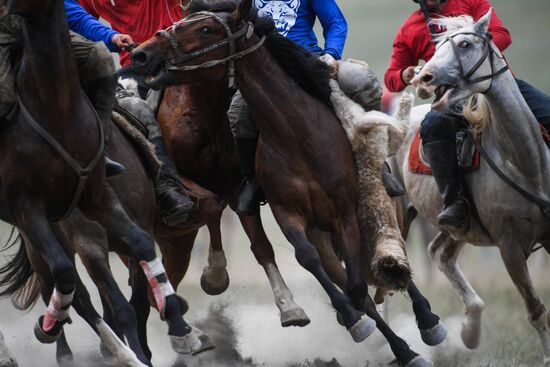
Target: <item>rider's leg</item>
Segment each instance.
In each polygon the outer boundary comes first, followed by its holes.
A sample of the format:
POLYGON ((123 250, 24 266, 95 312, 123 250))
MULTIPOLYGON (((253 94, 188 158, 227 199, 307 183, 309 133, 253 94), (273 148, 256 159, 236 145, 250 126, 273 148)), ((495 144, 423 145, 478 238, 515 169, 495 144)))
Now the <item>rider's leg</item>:
POLYGON ((442 196, 444 207, 438 218, 439 225, 444 226, 451 227, 458 230, 465 231, 469 228, 469 206, 463 194, 464 192, 462 173, 458 165, 456 147, 456 132, 460 128, 463 117, 447 112, 430 111, 426 116, 422 123, 420 133, 422 140, 424 153, 430 164, 434 178, 442 196))
POLYGON ((524 81, 519 79, 516 79, 519 89, 528 105, 538 122, 542 124, 549 133, 550 131, 550 97, 541 91, 524 81))
POLYGON ((233 133, 235 145, 240 162, 242 173, 246 177, 239 197, 237 208, 237 213, 241 215, 252 215, 258 213, 260 203, 264 197, 262 190, 256 178, 255 171, 255 164, 256 150, 259 133, 257 128, 250 114, 246 102, 239 90, 234 96, 227 114, 229 119, 232 133, 233 133))
POLYGON ((147 127, 147 139, 154 145, 156 154, 159 159, 162 163, 158 176, 155 181, 155 188, 158 205, 164 222, 169 225, 175 225, 187 219, 189 212, 193 207, 193 203, 186 194, 178 175, 176 166, 168 152, 165 146, 161 131, 154 113, 145 100, 134 97, 124 97, 118 99, 117 103, 122 107, 131 113, 147 127))
POLYGON ((22 32, 20 18, 8 15, 0 17, 0 120, 6 117, 15 105, 15 95, 13 91, 14 85, 14 77, 11 62, 11 53, 15 44, 20 40, 22 32))
MULTIPOLYGON (((102 43, 94 43, 80 36, 71 31, 71 42, 79 73, 82 88, 90 100, 100 119, 106 131, 106 137, 108 137, 111 124, 111 118, 115 97, 116 82, 114 77, 115 69, 114 62, 110 53, 106 46, 102 43)), ((112 176, 122 172, 125 168, 120 164, 113 161, 106 156, 106 164, 107 176, 112 176)))

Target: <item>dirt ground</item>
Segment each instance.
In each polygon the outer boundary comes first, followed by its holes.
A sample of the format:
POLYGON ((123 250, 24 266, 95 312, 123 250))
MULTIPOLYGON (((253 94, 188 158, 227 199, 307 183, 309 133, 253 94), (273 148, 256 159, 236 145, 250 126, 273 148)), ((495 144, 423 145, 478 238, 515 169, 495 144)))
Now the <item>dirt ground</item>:
MULTIPOLYGON (((389 366, 393 359, 390 349, 380 333, 376 332, 363 343, 355 344, 345 329, 337 324, 334 312, 326 295, 312 276, 299 267, 293 256, 292 250, 275 226, 272 217, 265 215, 269 234, 273 241, 279 266, 298 303, 306 310, 313 323, 304 328, 281 328, 267 279, 248 249, 248 244, 233 218, 226 215, 223 225, 231 285, 224 295, 213 297, 203 293, 199 285, 200 274, 206 262, 208 235, 202 232, 197 241, 190 272, 177 292, 190 302, 190 310, 186 318, 208 333, 218 348, 195 357, 179 356, 171 350, 166 332, 167 328, 160 320, 157 313, 153 312, 148 324, 150 345, 154 355, 153 364, 159 367, 255 366, 282 367, 301 366, 360 367, 389 366)), ((411 345, 412 349, 433 362, 434 366, 457 367, 533 367, 541 365, 541 349, 535 331, 529 326, 521 298, 513 287, 494 249, 468 249, 461 258, 465 271, 486 303, 481 347, 474 351, 466 350, 460 339, 460 328, 463 305, 442 275, 428 263, 422 245, 409 247, 409 254, 419 287, 430 300, 434 311, 439 314, 449 330, 448 339, 438 347, 427 347, 420 339, 409 302, 405 295, 397 294, 390 299, 388 319, 392 328, 411 345)), ((8 299, 0 300, 0 328, 4 333, 6 342, 21 366, 56 367, 55 346, 42 345, 33 337, 32 326, 45 307, 40 303, 27 314, 15 310, 8 299)), ((72 311, 73 324, 66 327, 67 337, 74 353, 75 367, 112 366, 112 361, 104 360, 99 351, 99 340, 88 326, 72 311)), ((547 282, 549 274, 545 253, 537 253, 529 263, 536 278, 536 286, 544 300, 550 300, 550 289, 547 282)), ((112 264, 122 290, 128 295, 125 270, 118 259, 113 256, 112 264)), ((79 267, 97 308, 101 310, 96 291, 83 269, 79 267)), ((413 242, 421 243, 418 232, 412 237, 413 242)))

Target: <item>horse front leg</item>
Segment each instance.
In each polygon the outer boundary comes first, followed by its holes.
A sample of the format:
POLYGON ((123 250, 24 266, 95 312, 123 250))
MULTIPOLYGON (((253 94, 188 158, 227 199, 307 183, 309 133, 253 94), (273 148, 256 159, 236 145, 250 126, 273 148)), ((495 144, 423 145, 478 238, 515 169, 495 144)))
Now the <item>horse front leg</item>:
POLYGON ((222 243, 221 230, 221 217, 223 212, 223 208, 218 201, 212 198, 201 202, 201 213, 207 226, 210 236, 210 244, 208 258, 208 265, 204 269, 200 280, 202 289, 209 295, 218 295, 222 293, 228 288, 230 281, 227 269, 227 262, 222 243))
POLYGON ((408 286, 407 291, 411 299, 413 310, 422 339, 424 343, 430 346, 434 346, 443 342, 447 335, 447 331, 441 322, 439 317, 433 313, 429 302, 420 292, 412 280, 408 286))
POLYGON ((483 301, 477 294, 469 282, 464 275, 458 263, 458 256, 465 243, 455 240, 445 233, 441 232, 432 240, 428 247, 428 252, 432 260, 436 263, 438 267, 446 276, 451 283, 456 292, 460 295, 465 305, 465 317, 463 321, 461 335, 463 341, 466 347, 473 349, 479 347, 481 332, 481 316, 485 305, 483 301))
POLYGON ((106 230, 110 238, 116 239, 123 245, 124 251, 131 254, 139 263, 148 280, 154 295, 156 305, 160 313, 161 319, 167 321, 168 327, 168 332, 173 350, 183 354, 197 353, 203 350, 206 344, 211 345, 204 334, 200 333, 185 322, 182 315, 181 303, 167 277, 163 264, 156 254, 152 237, 146 232, 131 221, 118 199, 110 187, 106 184, 97 203, 92 203, 84 213, 100 223, 106 230))
POLYGON ((376 325, 374 321, 366 316, 363 312, 357 310, 353 305, 349 297, 342 293, 331 280, 323 268, 321 260, 316 248, 308 239, 306 235, 305 220, 300 214, 296 213, 281 205, 276 204, 272 202, 271 205, 274 216, 285 236, 295 249, 295 256, 299 264, 313 275, 318 281, 328 295, 334 308, 342 314, 344 324, 350 333, 354 341, 358 343, 361 342, 374 332, 376 325))
POLYGON ((41 206, 34 202, 22 201, 12 210, 17 221, 19 228, 25 239, 25 243, 41 255, 53 280, 54 287, 49 299, 48 306, 43 316, 40 317, 34 328, 35 335, 41 343, 53 343, 60 337, 64 323, 70 322, 69 310, 72 303, 75 289, 76 270, 73 263, 62 247, 45 215, 39 210, 41 206))
MULTIPOLYGON (((527 309, 529 321, 538 334, 543 350, 543 363, 545 367, 550 367, 550 345, 549 322, 547 310, 535 291, 533 286, 526 262, 527 258, 522 247, 517 245, 518 242, 510 241, 505 243, 499 243, 500 252, 507 270, 516 287, 523 298, 527 309)), ((506 238, 513 238, 511 234, 506 238)))
POLYGON ((275 302, 280 311, 280 320, 283 327, 295 326, 304 327, 310 323, 310 319, 302 308, 294 301, 292 293, 286 284, 281 274, 275 261, 275 257, 272 246, 266 234, 262 224, 260 213, 252 216, 240 216, 241 223, 247 235, 251 242, 251 249, 257 261, 264 269, 266 273, 275 298, 275 302))

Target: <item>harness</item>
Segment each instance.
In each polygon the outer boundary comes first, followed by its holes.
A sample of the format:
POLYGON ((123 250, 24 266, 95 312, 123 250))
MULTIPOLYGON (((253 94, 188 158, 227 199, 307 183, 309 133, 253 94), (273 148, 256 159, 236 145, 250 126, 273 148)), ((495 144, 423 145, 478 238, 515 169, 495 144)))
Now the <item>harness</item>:
MULTIPOLYGON (((496 72, 494 70, 494 56, 501 57, 497 55, 491 45, 492 34, 488 32, 486 38, 473 32, 464 32, 452 35, 446 38, 438 47, 447 42, 450 42, 456 59, 459 65, 460 74, 458 83, 451 87, 460 88, 460 81, 468 85, 473 85, 487 80, 491 80, 491 85, 482 93, 485 93, 491 89, 494 78, 510 69, 507 64, 496 72), (456 44, 453 38, 459 35, 473 35, 483 40, 485 49, 481 57, 468 72, 465 73, 461 58, 456 44), (475 78, 472 77, 485 61, 488 57, 491 65, 491 74, 475 78)), ((491 158, 487 152, 477 140, 473 138, 474 143, 480 154, 487 162, 489 166, 506 184, 519 193, 528 200, 538 205, 546 216, 550 218, 550 202, 531 193, 516 183, 505 174, 496 164, 491 158)))
POLYGON ((458 33, 447 37, 443 42, 437 46, 440 47, 447 42, 450 42, 455 58, 459 65, 459 82, 451 86, 455 88, 460 87, 460 81, 461 81, 468 85, 473 85, 487 80, 491 80, 491 83, 487 90, 481 93, 485 93, 491 89, 493 79, 497 76, 509 70, 509 66, 507 64, 496 72, 494 70, 494 56, 503 60, 504 58, 497 55, 491 45, 492 34, 488 31, 485 37, 473 32, 465 32, 463 33, 458 33), (459 52, 458 47, 453 38, 459 35, 472 35, 482 40, 484 44, 484 51, 481 57, 468 72, 464 72, 464 67, 459 52), (490 74, 472 79, 472 77, 483 64, 488 57, 491 68, 491 72, 490 74))
POLYGON ((235 52, 235 44, 237 40, 243 37, 250 39, 254 32, 254 28, 253 23, 249 22, 234 33, 231 30, 227 22, 215 13, 206 11, 202 11, 194 13, 175 23, 166 29, 158 31, 154 36, 165 38, 169 43, 176 57, 164 59, 166 71, 190 71, 209 68, 222 64, 228 63, 227 77, 229 81, 229 88, 234 87, 235 71, 235 60, 239 59, 247 55, 252 53, 262 46, 267 36, 262 36, 258 42, 250 47, 239 52, 235 52), (226 39, 211 44, 203 48, 187 53, 183 53, 177 40, 175 34, 178 27, 186 23, 207 19, 212 18, 222 25, 227 35, 226 39), (223 59, 211 60, 199 64, 191 65, 182 65, 185 63, 196 58, 210 53, 227 45, 228 46, 229 55, 223 59), (201 14, 204 17, 198 18, 194 17, 201 14))
POLYGON ((25 106, 19 94, 17 94, 17 103, 15 107, 8 116, 8 120, 13 120, 18 108, 23 116, 34 130, 64 159, 75 172, 79 179, 78 183, 69 206, 65 211, 63 215, 53 221, 56 222, 65 219, 70 215, 77 205, 83 191, 86 183, 91 173, 104 154, 105 144, 105 140, 104 127, 91 103, 85 93, 81 91, 85 101, 92 108, 98 126, 99 134, 99 147, 97 152, 88 165, 84 168, 64 149, 60 143, 35 120, 25 106))

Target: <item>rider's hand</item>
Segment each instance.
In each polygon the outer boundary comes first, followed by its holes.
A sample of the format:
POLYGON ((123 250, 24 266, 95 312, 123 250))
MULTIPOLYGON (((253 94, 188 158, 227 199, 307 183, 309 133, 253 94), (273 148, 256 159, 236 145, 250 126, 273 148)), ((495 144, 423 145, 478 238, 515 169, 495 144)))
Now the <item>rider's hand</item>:
POLYGON ((401 77, 405 84, 410 85, 412 79, 414 78, 415 74, 415 69, 418 67, 416 66, 409 66, 401 71, 401 77))
POLYGON ((320 60, 324 62, 329 66, 330 70, 330 78, 335 79, 337 75, 338 71, 339 64, 338 63, 330 54, 322 54, 324 55, 320 56, 320 60))
POLYGON ((119 50, 120 51, 124 51, 129 49, 130 45, 132 45, 134 42, 131 36, 130 35, 122 34, 115 34, 112 38, 111 42, 116 45, 119 50))

